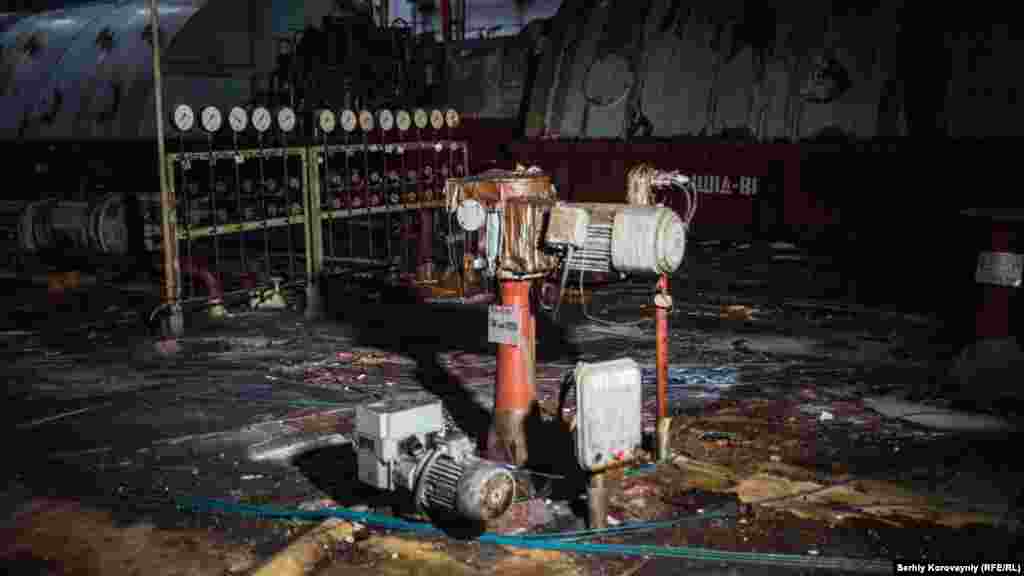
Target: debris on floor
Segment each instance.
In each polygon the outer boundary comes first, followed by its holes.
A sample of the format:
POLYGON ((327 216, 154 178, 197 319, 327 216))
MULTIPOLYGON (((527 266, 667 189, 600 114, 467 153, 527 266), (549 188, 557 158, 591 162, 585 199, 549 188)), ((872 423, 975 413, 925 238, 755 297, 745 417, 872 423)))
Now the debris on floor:
POLYGON ((10 574, 46 573, 51 574, 80 574, 84 576, 110 576, 143 574, 159 576, 186 574, 217 576, 244 573, 255 565, 256 555, 244 546, 232 544, 207 530, 166 530, 144 521, 126 526, 119 525, 109 513, 83 507, 73 502, 45 500, 30 501, 15 518, 13 524, 4 528, 3 547, 0 560, 10 574))

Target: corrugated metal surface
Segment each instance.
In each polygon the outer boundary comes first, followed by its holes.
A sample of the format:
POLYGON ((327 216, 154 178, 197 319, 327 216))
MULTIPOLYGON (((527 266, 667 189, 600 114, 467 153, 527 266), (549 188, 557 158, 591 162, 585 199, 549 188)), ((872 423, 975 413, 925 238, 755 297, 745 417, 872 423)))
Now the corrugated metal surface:
MULTIPOLYGON (((0 138, 53 139, 101 137, 106 138, 136 138, 152 135, 152 111, 152 81, 151 48, 146 36, 149 18, 146 0, 97 4, 41 14, 20 21, 3 33, 1 42, 5 45, 33 36, 43 38, 42 47, 34 57, 26 57, 23 52, 5 51, 4 61, 10 68, 9 81, 3 86, 4 104, 0 110, 0 138), (101 32, 109 33, 113 43, 108 52, 97 42, 101 32), (60 104, 56 106, 55 97, 59 95, 60 104)), ((205 2, 197 0, 164 0, 160 4, 162 44, 170 47, 174 37, 205 2)))

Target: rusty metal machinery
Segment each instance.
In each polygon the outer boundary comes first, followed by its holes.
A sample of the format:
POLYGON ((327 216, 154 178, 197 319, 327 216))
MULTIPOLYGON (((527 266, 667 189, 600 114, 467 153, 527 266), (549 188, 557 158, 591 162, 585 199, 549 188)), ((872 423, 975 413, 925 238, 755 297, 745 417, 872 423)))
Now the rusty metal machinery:
MULTIPOLYGON (((142 240, 130 238, 126 216, 126 200, 124 194, 107 194, 91 202, 80 202, 51 199, 47 200, 3 203, 0 207, 4 222, 1 226, 6 227, 20 249, 31 253, 69 248, 102 254, 117 255, 127 254, 133 247, 132 242, 142 240)), ((154 208, 150 206, 145 211, 150 214, 154 208)), ((144 204, 147 198, 139 198, 144 204)))
POLYGON ((536 326, 530 302, 530 283, 558 268, 560 252, 563 260, 563 288, 577 251, 591 249, 579 261, 591 269, 660 276, 656 290, 659 379, 659 458, 666 457, 667 435, 664 390, 667 385, 667 311, 671 306, 668 278, 683 263, 688 225, 696 208, 691 189, 687 195, 692 200, 683 218, 665 206, 642 205, 654 197, 650 192, 654 186, 690 184, 685 176, 646 167, 632 171, 629 183, 631 204, 587 204, 559 202, 549 177, 537 168, 487 172, 471 178, 449 180, 444 191, 448 212, 456 214, 462 228, 483 233, 481 267, 500 281, 500 305, 490 308, 488 338, 499 346, 494 429, 502 456, 518 466, 527 461, 529 452, 523 426, 536 401, 535 372, 536 326))
POLYGON ((449 214, 457 213, 462 226, 479 234, 483 230, 482 268, 500 282, 500 306, 492 307, 488 339, 498 344, 498 369, 493 433, 501 452, 499 456, 517 465, 523 465, 528 458, 525 428, 527 418, 536 401, 535 367, 536 347, 536 322, 530 303, 530 285, 557 267, 558 258, 542 249, 545 219, 557 196, 549 176, 538 170, 519 169, 514 171, 489 171, 474 177, 448 180, 445 189, 445 200, 449 214))
POLYGON ((456 433, 447 433, 442 403, 438 401, 420 402, 381 401, 372 404, 358 406, 356 412, 356 437, 359 479, 363 482, 381 490, 403 492, 410 496, 420 510, 436 518, 451 517, 483 523, 502 515, 511 506, 515 491, 515 480, 507 467, 475 457, 475 445, 466 436, 456 433))

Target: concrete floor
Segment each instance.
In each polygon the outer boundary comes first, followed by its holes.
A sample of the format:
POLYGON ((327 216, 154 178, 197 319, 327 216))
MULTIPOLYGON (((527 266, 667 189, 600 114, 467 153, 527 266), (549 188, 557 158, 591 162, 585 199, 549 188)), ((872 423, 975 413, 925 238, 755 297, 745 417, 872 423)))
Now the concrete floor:
MULTIPOLYGON (((309 324, 293 311, 253 312, 236 307, 224 321, 207 322, 200 311, 193 314, 177 355, 162 356, 142 319, 155 303, 145 297, 131 297, 98 288, 71 295, 65 309, 53 310, 39 288, 16 287, 22 291, 6 301, 7 323, 0 327, 0 352, 5 380, 4 422, 9 453, 0 504, 13 527, 27 504, 42 498, 74 501, 129 523, 144 519, 163 529, 211 529, 263 556, 281 547, 291 538, 290 526, 182 512, 173 505, 174 496, 195 496, 292 505, 330 499, 343 506, 364 503, 371 495, 355 481, 351 451, 343 445, 355 404, 382 397, 433 394, 443 399, 455 424, 467 431, 485 428, 493 384, 494 350, 486 341, 486 307, 328 301, 327 319, 309 324)), ((959 539, 965 555, 1009 563, 1018 518, 1022 470, 1013 456, 1015 415, 989 412, 984 430, 944 430, 947 424, 971 420, 977 408, 960 401, 953 414, 949 395, 923 394, 950 363, 953 353, 934 317, 856 307, 835 298, 837 281, 785 247, 757 252, 708 245, 691 248, 687 268, 673 279, 671 364, 680 370, 730 367, 736 373, 730 385, 679 386, 675 409, 693 416, 723 400, 743 403, 745 398, 802 398, 799 408, 827 426, 816 457, 845 463, 853 473, 876 474, 880 468, 921 465, 933 471, 925 482, 997 517, 996 537, 959 539), (921 426, 905 403, 908 395, 933 416, 921 426), (857 427, 865 413, 885 424, 870 434, 857 427), (840 408, 857 403, 860 416, 845 416, 840 408), (889 411, 872 409, 888 401, 889 411)), ((630 356, 649 369, 654 365, 654 343, 646 283, 625 283, 596 292, 589 313, 633 325, 608 326, 590 321, 570 304, 561 324, 540 322, 538 384, 542 401, 554 398, 563 375, 578 362, 630 356)), ((909 529, 902 555, 914 547, 936 547, 954 537, 929 538, 909 529)), ((674 573, 694 565, 659 560, 645 563, 638 573, 674 573)), ((615 562, 580 560, 587 573, 607 573, 615 562)))

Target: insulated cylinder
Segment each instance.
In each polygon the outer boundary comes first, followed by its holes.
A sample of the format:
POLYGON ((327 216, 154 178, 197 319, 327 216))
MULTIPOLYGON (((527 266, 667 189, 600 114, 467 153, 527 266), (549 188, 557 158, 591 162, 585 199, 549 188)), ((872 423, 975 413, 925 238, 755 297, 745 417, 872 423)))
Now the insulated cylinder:
POLYGON ((671 274, 681 266, 685 254, 686 228, 682 220, 672 209, 660 206, 628 206, 616 212, 612 233, 612 265, 617 271, 624 272, 660 274, 671 274))

